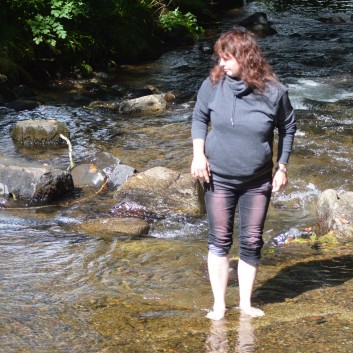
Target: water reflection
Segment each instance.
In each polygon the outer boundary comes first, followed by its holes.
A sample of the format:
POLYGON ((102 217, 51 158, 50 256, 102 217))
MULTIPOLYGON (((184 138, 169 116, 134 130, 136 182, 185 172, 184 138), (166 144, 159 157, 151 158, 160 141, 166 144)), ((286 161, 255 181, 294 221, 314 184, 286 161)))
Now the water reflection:
POLYGON ((240 312, 238 329, 237 330, 237 338, 234 338, 231 334, 232 329, 228 328, 227 325, 234 325, 229 323, 228 323, 226 319, 211 322, 210 331, 206 341, 206 353, 253 353, 255 348, 255 336, 253 327, 251 321, 252 317, 241 312, 240 312))
POLYGON ((252 318, 252 317, 241 312, 240 315, 239 322, 238 335, 238 339, 237 352, 242 353, 251 353, 254 351, 255 345, 255 336, 253 327, 251 322, 252 318))

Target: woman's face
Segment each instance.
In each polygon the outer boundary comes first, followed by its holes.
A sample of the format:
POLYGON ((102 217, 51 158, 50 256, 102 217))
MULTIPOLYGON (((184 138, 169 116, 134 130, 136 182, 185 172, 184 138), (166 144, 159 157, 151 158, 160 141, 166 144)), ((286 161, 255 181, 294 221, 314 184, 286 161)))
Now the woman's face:
POLYGON ((238 77, 240 74, 240 68, 238 62, 235 57, 231 56, 227 57, 221 57, 219 61, 219 65, 221 66, 225 73, 227 75, 231 77, 238 77))

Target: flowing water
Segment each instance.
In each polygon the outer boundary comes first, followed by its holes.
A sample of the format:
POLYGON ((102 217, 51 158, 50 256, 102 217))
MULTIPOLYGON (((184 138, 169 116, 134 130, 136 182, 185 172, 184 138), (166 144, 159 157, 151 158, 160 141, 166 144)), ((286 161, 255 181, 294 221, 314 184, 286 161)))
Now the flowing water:
POLYGON ((211 45, 219 34, 233 26, 241 19, 257 11, 265 11, 279 33, 275 36, 260 38, 260 45, 282 81, 288 86, 291 99, 297 111, 298 131, 289 169, 290 183, 286 190, 273 196, 264 236, 266 243, 263 260, 254 297, 256 304, 264 308, 266 317, 254 320, 244 317, 236 310, 238 288, 233 268, 227 297, 229 308, 226 319, 219 322, 210 322, 203 317, 212 303, 205 261, 207 225, 205 217, 173 217, 154 223, 147 237, 104 240, 75 231, 75 225, 85 220, 106 215, 112 203, 111 196, 103 194, 88 202, 80 202, 80 194, 49 207, 16 210, 0 209, 0 352, 300 352, 353 352, 352 290, 353 286, 353 257, 349 245, 319 247, 314 244, 291 244, 274 248, 270 245, 273 237, 291 227, 300 229, 316 226, 315 206, 318 195, 327 188, 353 190, 353 78, 352 73, 353 51, 353 23, 350 18, 353 8, 352 1, 297 1, 247 1, 243 8, 229 11, 218 26, 207 31, 202 43, 166 53, 157 60, 141 65, 119 67, 107 76, 100 75, 96 81, 57 81, 39 92, 42 106, 33 111, 18 113, 4 108, 0 108, 1 155, 48 164, 64 169, 69 165, 67 149, 45 150, 35 154, 31 151, 14 147, 9 133, 17 120, 54 118, 67 124, 70 129, 76 163, 88 161, 98 152, 107 151, 140 171, 157 166, 163 166, 188 173, 191 160, 190 124, 195 93, 212 65, 211 55, 199 48, 211 45), (159 116, 125 117, 114 112, 88 109, 89 102, 98 97, 114 100, 114 84, 131 89, 152 85, 163 91, 173 90, 180 98, 159 116), (347 21, 341 25, 324 24, 316 18, 339 15, 347 21))

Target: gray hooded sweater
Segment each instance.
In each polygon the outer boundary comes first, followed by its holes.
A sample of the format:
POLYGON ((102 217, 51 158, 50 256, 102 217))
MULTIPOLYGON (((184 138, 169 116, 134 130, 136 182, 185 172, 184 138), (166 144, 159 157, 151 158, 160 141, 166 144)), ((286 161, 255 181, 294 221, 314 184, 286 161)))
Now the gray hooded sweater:
POLYGON ((278 146, 277 161, 284 164, 288 163, 296 130, 296 123, 292 106, 289 100, 286 88, 281 83, 269 83, 263 93, 254 92, 245 82, 226 76, 213 86, 209 77, 203 82, 199 91, 193 114, 192 129, 192 139, 205 139, 205 154, 210 164, 213 179, 237 184, 252 183, 271 177, 273 165, 273 152, 274 130, 278 128, 278 146), (213 127, 210 131, 209 126, 213 127))

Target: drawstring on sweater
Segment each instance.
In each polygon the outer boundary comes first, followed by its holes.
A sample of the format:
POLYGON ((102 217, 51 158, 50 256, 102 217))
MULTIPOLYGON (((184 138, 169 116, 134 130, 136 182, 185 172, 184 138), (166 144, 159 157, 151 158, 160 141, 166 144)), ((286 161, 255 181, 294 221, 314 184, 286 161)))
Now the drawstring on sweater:
POLYGON ((236 102, 237 99, 241 99, 242 97, 251 93, 252 92, 252 88, 245 83, 243 81, 232 78, 226 75, 225 78, 234 96, 233 103, 231 118, 231 126, 234 127, 235 123, 236 102))
POLYGON ((233 106, 232 110, 231 119, 231 124, 233 128, 234 126, 234 117, 236 109, 236 104, 237 96, 238 95, 234 94, 233 106))

